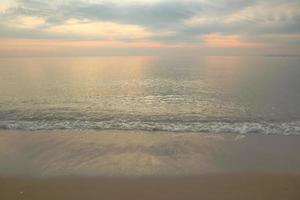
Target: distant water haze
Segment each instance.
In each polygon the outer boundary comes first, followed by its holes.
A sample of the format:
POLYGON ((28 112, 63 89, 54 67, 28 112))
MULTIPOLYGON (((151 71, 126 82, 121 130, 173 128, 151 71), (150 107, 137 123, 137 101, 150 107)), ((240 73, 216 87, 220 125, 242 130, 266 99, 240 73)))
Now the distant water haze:
POLYGON ((196 57, 192 56, 144 57, 50 57, 0 58, 0 129, 39 130, 75 129, 80 130, 124 130, 189 132, 259 134, 274 134, 295 135, 300 134, 300 58, 291 56, 250 56, 246 57, 230 56, 218 56, 196 57))

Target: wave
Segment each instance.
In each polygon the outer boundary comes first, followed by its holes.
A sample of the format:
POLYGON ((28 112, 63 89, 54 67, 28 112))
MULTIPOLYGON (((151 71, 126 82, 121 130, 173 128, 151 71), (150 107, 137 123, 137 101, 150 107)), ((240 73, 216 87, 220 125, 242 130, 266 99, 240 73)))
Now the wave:
POLYGON ((0 120, 0 129, 9 129, 28 130, 32 131, 39 130, 61 130, 66 129, 89 130, 121 130, 144 131, 149 131, 186 132, 213 133, 226 133, 249 134, 263 134, 268 135, 272 134, 279 135, 300 135, 300 121, 282 122, 269 122, 265 121, 259 122, 250 122, 210 121, 196 121, 191 122, 187 121, 152 121, 130 120, 119 119, 121 120, 112 119, 114 120, 95 121, 75 120, 0 120))

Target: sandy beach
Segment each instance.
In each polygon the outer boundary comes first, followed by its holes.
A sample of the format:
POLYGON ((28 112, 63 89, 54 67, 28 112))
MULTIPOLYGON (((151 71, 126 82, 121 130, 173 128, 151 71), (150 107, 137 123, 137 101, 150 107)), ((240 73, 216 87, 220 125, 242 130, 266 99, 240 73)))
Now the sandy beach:
POLYGON ((254 135, 216 134, 212 135, 200 133, 183 133, 104 131, 1 131, 0 136, 0 199, 8 200, 13 199, 26 199, 30 200, 41 199, 163 199, 282 199, 300 199, 300 159, 297 152, 300 152, 300 140, 298 136, 254 135))
POLYGON ((300 0, 122 0, 0 0, 0 200, 300 200, 300 0))
POLYGON ((0 178, 0 197, 4 200, 16 199, 29 200, 38 200, 42 199, 47 200, 62 200, 71 199, 75 200, 86 199, 94 200, 99 199, 123 199, 128 200, 139 199, 152 200, 157 199, 161 200, 188 199, 198 199, 215 200, 219 199, 226 200, 237 200, 241 199, 248 200, 298 200, 300 197, 300 174, 257 174, 213 174, 197 176, 183 177, 147 177, 131 178, 127 177, 123 178, 117 177, 86 177, 82 178, 76 177, 29 178, 20 177, 0 178))

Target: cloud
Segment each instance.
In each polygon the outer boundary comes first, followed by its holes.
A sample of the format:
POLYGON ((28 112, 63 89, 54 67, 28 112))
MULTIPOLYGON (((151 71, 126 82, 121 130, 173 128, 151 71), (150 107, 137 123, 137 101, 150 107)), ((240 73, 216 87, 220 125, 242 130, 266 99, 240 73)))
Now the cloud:
POLYGON ((63 24, 51 26, 43 30, 47 32, 59 34, 77 35, 81 36, 102 38, 111 40, 112 39, 120 38, 128 39, 141 38, 145 38, 149 37, 154 34, 150 32, 147 32, 144 28, 137 25, 117 24, 119 23, 107 22, 95 21, 85 20, 69 19, 63 24))
POLYGON ((38 39, 93 40, 109 41, 114 40, 133 43, 140 42, 160 43, 162 45, 210 46, 223 47, 239 47, 258 46, 282 45, 289 46, 297 44, 300 27, 300 0, 184 0, 83 0, 3 0, 0 4, 0 37, 9 37, 38 39))
POLYGON ((190 1, 144 1, 100 1, 85 1, 75 0, 53 1, 29 0, 18 0, 17 6, 10 10, 11 16, 18 15, 30 15, 41 16, 47 19, 49 23, 59 23, 70 18, 87 19, 93 20, 108 21, 131 24, 138 24, 150 27, 157 27, 173 25, 179 23, 177 21, 191 16, 200 9, 200 5, 198 2, 190 1))
POLYGON ((3 13, 7 11, 5 10, 7 10, 11 7, 15 5, 15 1, 13 0, 1 0, 0 5, 0 13, 3 13))
POLYGON ((205 46, 210 47, 251 47, 258 46, 259 44, 252 42, 247 41, 243 41, 242 36, 240 35, 229 35, 213 34, 209 34, 202 37, 205 46))
MULTIPOLYGON (((29 29, 38 28, 40 26, 45 24, 45 20, 44 19, 40 17, 30 16, 19 16, 13 19, 8 20, 4 23, 8 24, 13 27, 20 28, 25 28, 29 29)), ((1 21, 0 23, 1 25, 1 21)))

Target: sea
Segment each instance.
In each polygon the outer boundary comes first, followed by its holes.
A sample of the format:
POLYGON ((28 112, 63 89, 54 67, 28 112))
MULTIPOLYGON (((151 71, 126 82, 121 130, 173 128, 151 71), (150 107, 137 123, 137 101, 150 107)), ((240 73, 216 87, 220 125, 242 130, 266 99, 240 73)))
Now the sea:
POLYGON ((300 58, 295 56, 182 56, 115 56, 71 57, 14 57, 0 58, 0 130, 22 130, 26 131, 55 130, 98 130, 141 131, 153 134, 160 132, 186 132, 212 134, 225 133, 246 134, 281 135, 300 135, 300 58))

